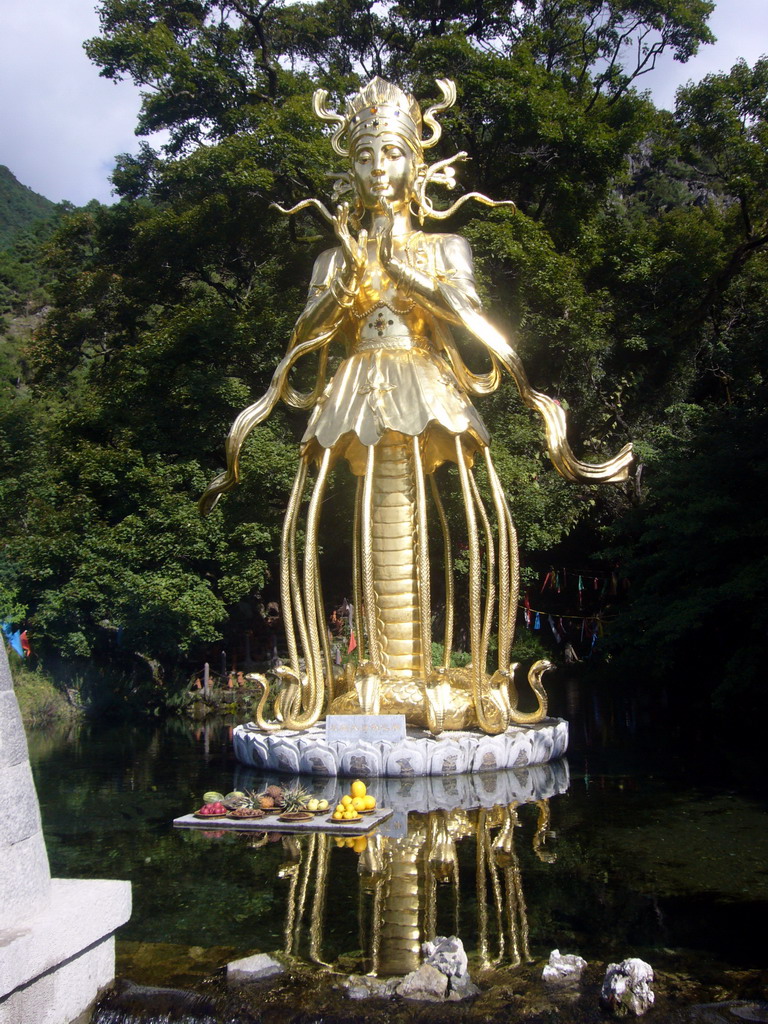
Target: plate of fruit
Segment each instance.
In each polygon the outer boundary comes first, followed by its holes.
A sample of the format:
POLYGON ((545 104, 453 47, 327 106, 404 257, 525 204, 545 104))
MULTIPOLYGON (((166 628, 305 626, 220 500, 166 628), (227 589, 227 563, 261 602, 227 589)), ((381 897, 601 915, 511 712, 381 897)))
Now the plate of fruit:
POLYGON ((262 810, 267 814, 276 814, 285 809, 285 791, 282 787, 275 785, 269 785, 264 792, 252 795, 252 805, 262 810))
POLYGON ((205 804, 194 813, 194 817, 206 819, 222 818, 227 816, 229 812, 226 806, 220 801, 214 801, 205 804))
POLYGON ((328 820, 332 823, 360 821, 364 814, 374 813, 376 809, 376 800, 374 796, 368 793, 365 783, 358 779, 352 782, 349 793, 342 796, 335 808, 332 815, 328 820))
POLYGON ((278 821, 289 823, 313 820, 314 816, 312 812, 301 810, 294 810, 292 811, 285 811, 278 816, 278 821))
POLYGON ((242 806, 228 812, 227 817, 234 820, 252 820, 262 818, 265 814, 264 810, 246 806, 242 806))
POLYGON ((329 812, 330 806, 328 800, 324 799, 311 798, 307 804, 307 810, 311 812, 313 815, 317 815, 329 812))

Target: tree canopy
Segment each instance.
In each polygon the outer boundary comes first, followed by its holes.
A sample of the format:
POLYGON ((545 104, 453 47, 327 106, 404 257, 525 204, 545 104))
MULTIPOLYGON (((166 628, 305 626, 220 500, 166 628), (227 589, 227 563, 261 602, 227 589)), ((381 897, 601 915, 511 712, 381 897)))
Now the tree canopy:
MULTIPOLYGON (((574 444, 597 458, 634 439, 640 456, 637 482, 622 488, 589 489, 565 484, 547 463, 540 429, 507 383, 481 404, 527 557, 545 552, 581 525, 592 539, 593 555, 622 560, 637 596, 621 619, 615 655, 640 651, 636 666, 671 664, 715 631, 729 605, 748 609, 755 630, 744 646, 719 638, 711 693, 759 651, 765 516, 757 500, 766 462, 756 438, 765 433, 768 60, 742 64, 680 91, 675 113, 656 110, 643 90, 660 52, 684 61, 710 40, 708 0, 547 0, 364 4, 354 0, 285 4, 270 0, 102 0, 100 36, 86 42, 86 52, 108 78, 129 77, 143 89, 137 132, 167 131, 167 145, 120 157, 113 179, 119 202, 73 211, 44 249, 45 315, 34 332, 11 334, 0 406, 4 508, 0 589, 4 618, 27 624, 43 654, 113 657, 122 650, 160 661, 169 672, 194 665, 211 643, 243 626, 273 584, 280 526, 302 426, 300 415, 282 409, 248 442, 241 488, 204 521, 193 502, 222 464, 222 441, 235 414, 265 388, 290 336, 316 254, 333 242, 326 226, 310 218, 285 221, 270 205, 329 195, 328 170, 340 169, 311 107, 312 91, 322 85, 337 103, 371 73, 390 77, 424 100, 435 94, 435 78, 455 78, 460 99, 446 115, 436 158, 468 152, 460 186, 517 202, 518 211, 464 209, 449 223, 473 245, 483 298, 493 319, 514 336, 533 382, 569 408, 574 444)), ((341 476, 330 498, 343 516, 349 488, 341 476)), ((340 543, 324 553, 342 566, 349 557, 340 543)), ((8 308, 16 323, 22 307, 11 295, 8 308)))

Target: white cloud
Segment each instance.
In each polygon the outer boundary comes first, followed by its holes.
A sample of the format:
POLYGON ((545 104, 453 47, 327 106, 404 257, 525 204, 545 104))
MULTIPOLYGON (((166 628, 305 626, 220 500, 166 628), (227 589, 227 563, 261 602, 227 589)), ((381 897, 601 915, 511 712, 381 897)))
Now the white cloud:
POLYGON ((21 182, 49 198, 83 204, 93 197, 109 203, 112 191, 108 179, 117 153, 136 150, 139 142, 133 132, 140 103, 138 91, 129 83, 115 84, 99 77, 98 69, 88 60, 82 47, 83 40, 98 33, 98 22, 91 0, 26 0, 22 3, 5 4, 0 35, 0 95, 4 96, 0 118, 0 163, 6 164, 21 182))

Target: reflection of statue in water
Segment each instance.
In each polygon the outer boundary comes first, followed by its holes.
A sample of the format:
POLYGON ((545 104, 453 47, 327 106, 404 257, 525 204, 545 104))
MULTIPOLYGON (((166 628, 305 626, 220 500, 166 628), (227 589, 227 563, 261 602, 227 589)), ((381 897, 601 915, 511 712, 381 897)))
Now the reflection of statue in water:
MULTIPOLYGON (((403 976, 417 969, 422 961, 423 943, 436 939, 439 919, 455 935, 476 936, 477 947, 472 952, 482 966, 516 966, 530 960, 528 917, 515 835, 521 824, 517 802, 479 810, 436 810, 423 814, 408 814, 408 834, 395 838, 376 834, 347 840, 357 855, 360 892, 358 930, 364 970, 377 976, 403 976), (458 846, 474 843, 474 879, 471 874, 472 855, 464 856, 464 881, 477 899, 462 900, 458 846)), ((284 930, 285 952, 331 968, 335 967, 327 952, 328 912, 333 905, 333 890, 329 891, 329 877, 334 879, 333 844, 344 845, 345 840, 317 833, 308 836, 283 838, 285 860, 277 874, 289 882, 284 930)), ((542 841, 549 828, 549 800, 540 800, 533 849, 543 863, 555 862, 555 853, 542 853, 542 841)))
MULTIPOLYGON (((547 705, 540 686, 538 712, 518 714, 510 666, 518 588, 517 542, 511 515, 490 455, 488 433, 469 396, 490 394, 498 385, 502 367, 514 377, 524 402, 543 416, 551 461, 571 481, 617 481, 625 478, 632 455, 628 445, 611 461, 597 465, 577 461, 566 442, 564 413, 558 403, 531 388, 512 345, 483 317, 475 287, 470 247, 460 236, 416 230, 410 217, 443 219, 469 197, 498 206, 479 194, 465 195, 447 211, 435 211, 425 191, 430 182, 454 187, 454 162, 465 154, 427 166, 423 152, 441 137, 435 115, 455 102, 454 83, 440 80, 443 100, 423 116, 432 133, 422 140, 422 115, 416 100, 377 77, 351 99, 343 116, 326 110, 326 92, 315 93, 315 112, 337 126, 333 149, 350 157, 350 172, 337 177, 336 197, 353 192, 353 207, 341 202, 332 216, 318 200, 307 200, 286 213, 314 206, 332 223, 340 245, 321 254, 315 263, 308 301, 266 395, 238 416, 227 440, 228 469, 211 484, 200 503, 206 511, 237 482, 240 446, 251 429, 266 418, 279 400, 312 411, 302 444, 300 464, 288 506, 282 538, 281 595, 290 659, 279 704, 282 728, 303 729, 315 723, 324 712, 405 712, 409 722, 437 731, 477 725, 491 734, 504 731, 510 723, 543 718, 547 705), (359 667, 334 684, 318 562, 320 513, 329 472, 343 458, 359 481, 352 526, 355 609, 363 611, 359 667), (469 547, 469 632, 471 663, 467 669, 450 669, 454 595, 450 536, 434 472, 444 463, 455 465, 465 510, 469 547), (432 669, 429 520, 442 536, 445 568, 446 616, 443 665, 432 669), (464 364, 452 337, 451 326, 463 327, 491 356, 490 371, 477 375, 464 364), (298 360, 313 351, 319 354, 316 385, 311 393, 301 394, 290 385, 287 374, 298 360), (471 470, 478 457, 485 463, 493 509, 486 508, 471 470), (346 354, 333 377, 325 383, 330 342, 340 341, 346 354), (311 467, 317 470, 302 532, 298 524, 311 467), (493 633, 497 635, 496 672, 485 672, 493 633), (302 567, 296 545, 299 533, 306 534, 302 567)), ((259 725, 269 729, 260 709, 259 725)))

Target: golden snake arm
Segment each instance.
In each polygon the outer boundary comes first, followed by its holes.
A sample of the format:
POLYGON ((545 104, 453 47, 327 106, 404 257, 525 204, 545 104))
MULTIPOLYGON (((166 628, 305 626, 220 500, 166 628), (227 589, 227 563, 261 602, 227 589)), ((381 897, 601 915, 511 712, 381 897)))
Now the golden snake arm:
POLYGON ((519 589, 519 558, 516 534, 508 505, 488 448, 484 448, 484 452, 490 485, 498 522, 499 536, 499 603, 498 667, 503 670, 508 667, 514 638, 516 609, 519 589))
POLYGON ((483 525, 486 547, 486 578, 485 591, 486 599, 481 638, 480 652, 478 660, 484 672, 487 664, 488 652, 495 601, 495 546, 491 525, 473 474, 468 474, 473 498, 483 525))
POLYGON ((293 609, 294 594, 297 600, 296 613, 302 648, 306 640, 306 625, 301 607, 296 556, 296 523, 306 481, 307 463, 301 459, 290 497, 282 532, 281 546, 280 581, 282 610, 291 667, 298 678, 300 670, 293 609))
POLYGON ((304 651, 308 677, 308 691, 306 705, 298 715, 284 715, 284 727, 288 729, 303 730, 318 721, 322 713, 325 701, 325 684, 323 674, 323 657, 319 631, 325 628, 324 622, 318 622, 317 591, 319 583, 317 573, 317 539, 321 505, 330 463, 331 453, 329 449, 324 452, 309 507, 304 570, 304 608, 307 619, 309 647, 304 651))
POLYGON ((431 491, 441 527, 443 540, 445 582, 445 620, 443 666, 446 670, 450 666, 452 650, 454 625, 454 589, 453 562, 449 524, 447 519, 434 475, 432 473, 429 478, 431 491))
POLYGON ((470 669, 473 704, 479 725, 484 732, 494 734, 505 732, 509 722, 499 707, 494 708, 495 714, 489 715, 486 710, 489 694, 485 666, 480 660, 482 649, 481 605, 482 597, 480 548, 474 498, 460 440, 457 435, 456 442, 456 454, 467 525, 469 548, 469 562, 470 647, 472 656, 470 669))

